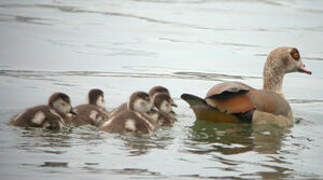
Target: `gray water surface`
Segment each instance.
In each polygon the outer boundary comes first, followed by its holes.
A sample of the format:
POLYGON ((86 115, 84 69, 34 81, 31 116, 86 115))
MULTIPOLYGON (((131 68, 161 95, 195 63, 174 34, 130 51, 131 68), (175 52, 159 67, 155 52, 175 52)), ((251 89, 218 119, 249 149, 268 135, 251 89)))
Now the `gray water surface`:
POLYGON ((36 180, 65 178, 72 179, 176 179, 290 179, 294 178, 323 179, 322 153, 323 147, 323 124, 322 120, 323 98, 323 48, 323 1, 303 0, 243 0, 98 0, 94 1, 78 0, 65 1, 61 0, 0 0, 0 179, 31 179, 36 180), (12 116, 28 107, 46 103, 48 98, 53 92, 62 91, 70 95, 73 105, 85 103, 88 90, 94 87, 104 89, 108 110, 120 105, 133 91, 140 90, 148 91, 154 85, 162 85, 168 88, 179 107, 175 110, 178 115, 178 120, 172 128, 161 129, 151 136, 141 136, 109 134, 89 126, 64 130, 60 132, 53 132, 37 129, 27 129, 9 126, 8 122, 12 116), (305 64, 313 71, 313 76, 297 73, 287 74, 284 80, 284 93, 292 107, 296 121, 294 127, 285 129, 269 126, 252 126, 248 124, 214 124, 195 120, 194 114, 186 103, 179 98, 183 92, 204 96, 210 87, 224 81, 241 81, 257 88, 262 87, 262 69, 268 53, 273 49, 280 46, 293 46, 298 48, 305 64))

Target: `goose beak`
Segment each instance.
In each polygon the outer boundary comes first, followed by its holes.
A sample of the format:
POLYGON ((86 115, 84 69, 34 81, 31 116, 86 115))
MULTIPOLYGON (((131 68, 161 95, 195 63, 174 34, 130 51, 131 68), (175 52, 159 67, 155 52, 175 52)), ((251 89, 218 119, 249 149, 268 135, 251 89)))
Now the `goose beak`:
POLYGON ((313 73, 311 71, 307 69, 303 63, 298 67, 298 72, 300 72, 305 73, 310 75, 313 73))

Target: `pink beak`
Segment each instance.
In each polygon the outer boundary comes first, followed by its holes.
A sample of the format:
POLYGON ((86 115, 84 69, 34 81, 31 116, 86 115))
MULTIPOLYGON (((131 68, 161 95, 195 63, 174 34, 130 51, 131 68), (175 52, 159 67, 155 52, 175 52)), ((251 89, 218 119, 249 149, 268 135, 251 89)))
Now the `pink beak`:
POLYGON ((311 75, 313 73, 311 71, 306 68, 304 64, 302 64, 298 67, 298 71, 304 73, 311 75))

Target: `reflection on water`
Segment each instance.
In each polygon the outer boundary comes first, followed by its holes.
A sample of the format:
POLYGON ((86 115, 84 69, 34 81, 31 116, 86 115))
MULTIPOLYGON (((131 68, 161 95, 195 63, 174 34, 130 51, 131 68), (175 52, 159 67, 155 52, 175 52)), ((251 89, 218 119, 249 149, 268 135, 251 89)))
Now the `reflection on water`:
POLYGON ((234 75, 214 73, 198 72, 184 72, 164 73, 160 74, 156 73, 142 73, 120 72, 113 72, 91 71, 69 71, 65 72, 45 71, 30 71, 24 70, 26 71, 18 70, 0 70, 0 76, 4 76, 17 78, 22 79, 42 80, 49 81, 61 81, 56 77, 63 76, 73 76, 80 77, 84 76, 101 77, 112 77, 135 78, 153 78, 176 79, 186 79, 195 80, 222 81, 222 79, 238 80, 249 79, 259 79, 259 77, 250 76, 234 75))
MULTIPOLYGON (((194 141, 207 143, 206 144, 208 148, 207 150, 204 146, 200 149, 193 149, 189 151, 191 152, 201 154, 206 153, 213 152, 219 152, 223 154, 236 154, 243 153, 249 151, 253 149, 253 141, 251 137, 252 129, 250 124, 232 124, 228 123, 222 124, 217 124, 204 121, 195 121, 194 125, 192 128, 192 140, 194 141)), ((194 143, 192 147, 197 148, 196 143, 194 143)))
POLYGON ((164 137, 166 136, 156 135, 151 137, 149 136, 133 136, 133 134, 127 134, 129 135, 119 137, 123 140, 126 150, 127 151, 128 151, 130 156, 136 156, 143 155, 155 149, 166 149, 168 145, 172 142, 173 138, 168 136, 164 137))
MULTIPOLYGON (((229 124, 231 123, 218 124, 202 121, 195 121, 194 125, 192 128, 192 141, 207 143, 208 150, 204 145, 201 149, 193 149, 189 152, 204 154, 203 153, 215 152, 219 152, 222 154, 235 154, 244 153, 250 151, 255 151, 260 153, 269 154, 275 154, 279 153, 281 146, 281 142, 286 134, 290 133, 289 129, 284 129, 274 126, 268 126, 270 125, 263 126, 247 124, 229 124)), ((194 148, 199 147, 192 143, 194 148)))
POLYGON ((67 168, 68 167, 68 163, 64 162, 43 162, 45 163, 40 166, 41 167, 60 167, 67 168))
POLYGON ((253 126, 253 134, 252 132, 254 147, 254 151, 261 153, 268 154, 277 154, 280 152, 281 148, 281 143, 284 139, 284 137, 290 133, 289 129, 284 129, 274 126, 262 126, 258 125, 260 126, 253 126))
MULTIPOLYGON (((286 167, 292 163, 289 163, 284 156, 275 156, 281 153, 282 142, 285 141, 285 137, 290 135, 291 130, 269 125, 232 124, 216 124, 209 122, 201 121, 196 121, 192 127, 192 134, 189 140, 185 142, 186 148, 187 151, 195 154, 208 154, 216 152, 225 155, 237 155, 249 152, 256 152, 262 154, 268 154, 268 162, 276 165, 269 165, 264 162, 252 162, 229 159, 224 156, 218 155, 213 155, 214 160, 221 162, 224 166, 223 170, 228 171, 238 171, 236 167, 245 163, 252 165, 258 164, 259 165, 273 170, 272 172, 264 171, 263 172, 259 171, 256 174, 263 178, 268 179, 286 178, 292 174, 294 170, 286 167)), ((254 174, 242 173, 241 177, 255 177, 254 174)))
POLYGON ((18 144, 16 148, 25 151, 44 153, 57 154, 62 154, 66 152, 65 148, 70 148, 72 145, 71 141, 71 137, 67 134, 69 130, 64 130, 67 132, 54 132, 46 130, 34 128, 23 128, 23 131, 21 132, 21 136, 24 140, 24 141, 18 144))

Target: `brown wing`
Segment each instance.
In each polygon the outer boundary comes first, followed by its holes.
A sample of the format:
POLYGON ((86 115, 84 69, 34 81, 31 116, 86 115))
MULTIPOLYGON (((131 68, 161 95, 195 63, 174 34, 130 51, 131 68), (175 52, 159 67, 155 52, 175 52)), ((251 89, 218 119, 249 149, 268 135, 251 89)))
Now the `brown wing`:
POLYGON ((213 96, 226 96, 224 95, 230 94, 243 93, 255 88, 253 88, 243 83, 239 82, 232 81, 234 82, 226 82, 218 84, 212 87, 208 92, 206 96, 206 98, 213 96))
POLYGON ((189 104, 193 111, 195 115, 197 120, 203 120, 215 122, 230 122, 235 123, 241 121, 234 115, 219 111, 219 109, 212 107, 211 106, 207 104, 205 100, 199 97, 189 94, 182 94, 181 97, 184 100, 189 104))
POLYGON ((254 90, 253 88, 249 86, 239 82, 224 82, 226 83, 221 83, 216 85, 209 90, 205 99, 206 103, 212 107, 219 109, 220 111, 230 113, 228 114, 235 113, 244 113, 254 109, 256 107, 255 106, 252 100, 248 95, 249 90, 254 90))

